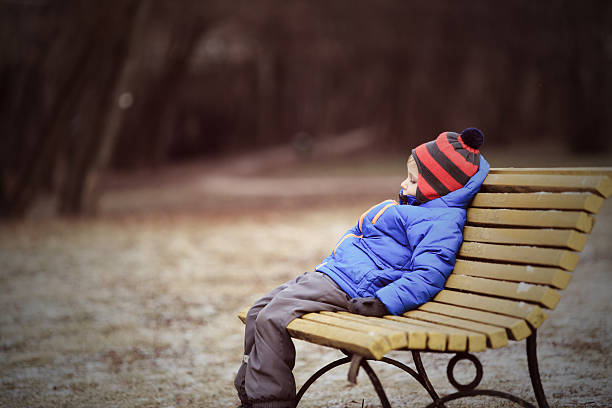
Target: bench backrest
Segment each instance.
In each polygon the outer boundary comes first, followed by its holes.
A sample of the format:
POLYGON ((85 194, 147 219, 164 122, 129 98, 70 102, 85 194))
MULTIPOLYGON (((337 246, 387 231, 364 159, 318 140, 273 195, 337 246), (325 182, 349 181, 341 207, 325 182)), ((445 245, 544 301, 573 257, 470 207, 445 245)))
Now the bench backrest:
POLYGON ((468 210, 463 244, 459 251, 456 265, 443 290, 434 300, 412 313, 410 317, 427 318, 427 313, 436 314, 431 320, 440 321, 440 316, 470 318, 470 313, 474 314, 474 320, 480 321, 477 310, 496 313, 525 320, 536 329, 547 316, 542 308, 553 309, 561 298, 560 290, 567 287, 595 220, 595 216, 604 201, 612 192, 612 168, 532 169, 493 168, 486 179, 480 193, 476 196, 468 210))

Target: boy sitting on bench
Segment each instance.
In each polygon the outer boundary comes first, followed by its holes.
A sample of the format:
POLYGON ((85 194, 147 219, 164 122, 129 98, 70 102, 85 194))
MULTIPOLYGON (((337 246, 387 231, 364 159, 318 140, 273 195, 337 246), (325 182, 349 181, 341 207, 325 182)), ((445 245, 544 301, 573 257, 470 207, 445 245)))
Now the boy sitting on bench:
POLYGON ((273 290, 255 302, 248 312, 246 321, 244 357, 234 382, 243 407, 264 408, 286 408, 295 406, 296 388, 292 371, 295 361, 295 349, 286 327, 292 320, 310 312, 329 311, 346 311, 368 316, 400 315, 429 301, 441 290, 454 267, 456 254, 463 240, 462 232, 466 219, 466 208, 479 190, 489 171, 489 165, 478 151, 484 140, 483 132, 469 127, 460 134, 449 132, 441 133, 437 138, 414 149, 407 162, 408 176, 401 184, 399 202, 388 200, 374 206, 365 212, 354 227, 345 233, 329 256, 311 272, 303 274, 273 290))

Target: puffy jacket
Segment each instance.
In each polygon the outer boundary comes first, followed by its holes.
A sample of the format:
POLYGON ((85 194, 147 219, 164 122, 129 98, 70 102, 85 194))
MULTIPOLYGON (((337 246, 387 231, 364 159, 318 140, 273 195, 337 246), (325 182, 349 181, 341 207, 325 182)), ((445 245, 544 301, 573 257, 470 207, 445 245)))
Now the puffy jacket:
POLYGON ((444 196, 419 205, 399 205, 395 200, 388 200, 374 206, 362 214, 357 224, 342 236, 332 253, 314 269, 329 275, 350 297, 378 297, 392 314, 399 315, 432 299, 443 287, 455 264, 456 254, 463 240, 462 232, 466 219, 466 208, 480 188, 489 170, 489 163, 481 156, 478 173, 474 174, 465 186, 444 196))

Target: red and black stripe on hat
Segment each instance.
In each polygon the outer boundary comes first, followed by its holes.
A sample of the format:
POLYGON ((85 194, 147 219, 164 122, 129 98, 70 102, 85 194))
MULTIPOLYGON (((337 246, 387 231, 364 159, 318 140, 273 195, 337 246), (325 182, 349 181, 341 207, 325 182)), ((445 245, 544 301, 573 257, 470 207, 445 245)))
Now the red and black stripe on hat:
POLYGON ((445 195, 464 186, 473 175, 478 171, 480 160, 479 148, 485 139, 481 131, 475 128, 467 128, 460 134, 453 132, 443 132, 435 140, 420 145, 412 151, 412 155, 416 162, 419 173, 417 184, 417 201, 423 203, 445 195))

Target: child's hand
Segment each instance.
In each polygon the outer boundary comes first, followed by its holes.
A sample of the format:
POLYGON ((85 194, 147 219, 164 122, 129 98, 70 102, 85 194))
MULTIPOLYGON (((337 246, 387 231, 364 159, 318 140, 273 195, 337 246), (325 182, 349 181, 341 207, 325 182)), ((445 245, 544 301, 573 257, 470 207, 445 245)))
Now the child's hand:
POLYGON ((362 315, 367 316, 381 317, 389 314, 388 310, 382 302, 378 298, 374 297, 367 297, 365 298, 355 298, 351 299, 348 307, 350 312, 362 315))

